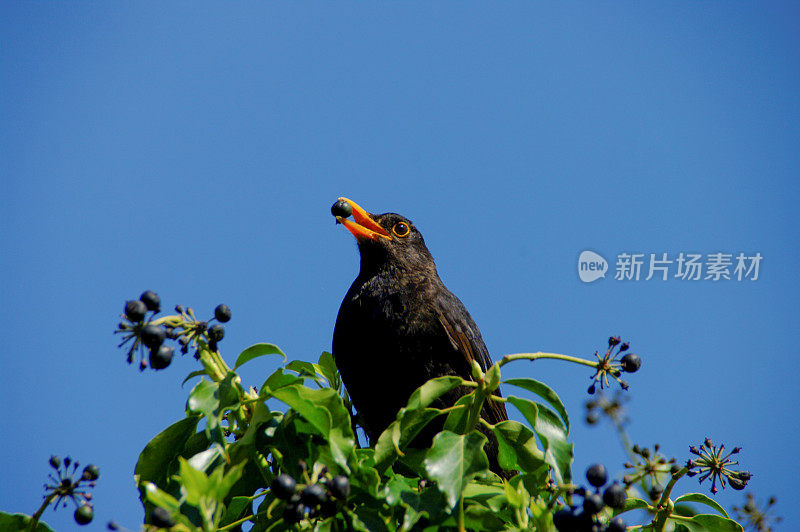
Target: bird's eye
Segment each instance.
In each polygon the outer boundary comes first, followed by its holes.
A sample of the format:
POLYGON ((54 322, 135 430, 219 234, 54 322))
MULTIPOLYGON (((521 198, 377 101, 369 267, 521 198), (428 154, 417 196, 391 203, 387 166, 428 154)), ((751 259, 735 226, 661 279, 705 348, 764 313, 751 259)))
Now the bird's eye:
POLYGON ((392 230, 395 235, 399 237, 403 237, 407 236, 410 232, 410 228, 406 223, 402 222, 398 222, 393 226, 392 230))

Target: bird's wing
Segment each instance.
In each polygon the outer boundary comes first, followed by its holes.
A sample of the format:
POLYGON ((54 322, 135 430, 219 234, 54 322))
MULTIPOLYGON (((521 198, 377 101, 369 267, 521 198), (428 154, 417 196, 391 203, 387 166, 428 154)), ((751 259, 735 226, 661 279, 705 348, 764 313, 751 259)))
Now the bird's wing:
MULTIPOLYGON (((471 374, 472 360, 476 361, 484 372, 493 364, 487 349, 477 326, 460 300, 446 289, 437 296, 437 316, 440 323, 446 332, 452 346, 457 351, 464 357, 467 365, 467 376, 471 374)), ((496 401, 487 400, 484 409, 486 421, 492 424, 509 419, 504 404, 496 401)), ((500 391, 496 389, 495 394, 500 395, 500 391)))

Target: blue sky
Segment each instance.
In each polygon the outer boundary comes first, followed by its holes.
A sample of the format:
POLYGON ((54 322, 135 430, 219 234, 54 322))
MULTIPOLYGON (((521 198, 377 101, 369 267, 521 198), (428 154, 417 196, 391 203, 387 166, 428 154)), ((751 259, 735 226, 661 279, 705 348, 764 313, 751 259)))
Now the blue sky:
MULTIPOLYGON (((0 510, 32 513, 40 502, 51 452, 100 465, 94 530, 112 518, 133 529, 143 518, 131 473, 139 452, 152 435, 182 416, 187 390, 179 382, 195 365, 189 356, 159 374, 128 367, 112 333, 125 301, 153 288, 169 308, 179 302, 207 316, 223 301, 234 310, 221 350, 229 359, 259 340, 277 343, 293 358, 312 360, 330 346, 336 311, 359 266, 353 238, 331 220, 329 206, 342 194, 375 212, 400 211, 420 227, 446 285, 466 303, 494 356, 535 349, 589 356, 613 333, 625 337, 645 363, 630 379, 631 438, 683 460, 704 437, 743 447, 741 463, 755 475, 749 486, 762 499, 776 494, 784 531, 800 528, 794 453, 800 446, 796 388, 800 329, 797 205, 800 201, 800 88, 798 8, 791 2, 551 3, 206 3, 4 2, 0 9, 0 325, 3 345, 0 397, 6 435, 0 456, 0 510), (758 281, 615 281, 612 275, 587 285, 577 278, 577 257, 589 248, 614 263, 619 253, 760 253, 763 257, 758 281)), ((507 376, 535 376, 557 389, 575 420, 581 420, 589 373, 575 366, 545 361, 511 365, 507 376)), ((620 476, 624 457, 609 425, 592 428, 575 422, 576 472, 599 460, 620 476)), ((244 383, 258 385, 275 365, 259 360, 243 370, 244 383)), ((59 530, 76 529, 69 510, 44 515, 59 530)), ((743 502, 742 494, 726 490, 719 499, 729 507, 743 502)), ((688 478, 677 486, 684 491, 707 491, 688 478)))

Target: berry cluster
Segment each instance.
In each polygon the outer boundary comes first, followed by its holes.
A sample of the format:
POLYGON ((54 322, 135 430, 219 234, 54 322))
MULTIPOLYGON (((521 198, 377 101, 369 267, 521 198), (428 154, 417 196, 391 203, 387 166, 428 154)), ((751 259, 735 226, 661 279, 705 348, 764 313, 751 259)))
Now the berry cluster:
POLYGON ((689 451, 699 457, 688 461, 685 467, 689 470, 686 475, 693 476, 700 474, 699 481, 701 483, 708 478, 712 480, 711 493, 717 493, 716 483, 718 479, 721 487, 725 488, 726 479, 732 488, 736 490, 743 490, 752 476, 748 471, 735 471, 729 468, 733 465, 738 465, 738 461, 729 458, 741 451, 741 447, 736 447, 724 455, 725 444, 717 446, 707 437, 699 448, 691 446, 689 451))
POLYGON ((628 487, 646 478, 649 486, 648 497, 653 502, 657 501, 663 493, 662 482, 666 481, 668 477, 678 472, 681 468, 676 463, 674 458, 667 458, 659 453, 660 445, 655 443, 652 449, 635 445, 630 449, 635 456, 634 461, 623 464, 632 471, 623 477, 623 483, 628 487))
POLYGON ((783 521, 781 517, 772 515, 773 507, 777 501, 775 497, 770 497, 763 507, 759 507, 752 493, 746 493, 746 503, 741 507, 734 507, 737 519, 746 523, 745 529, 760 532, 771 532, 773 523, 777 524, 783 521))
POLYGON ((86 489, 95 487, 95 483, 99 476, 99 468, 95 465, 90 464, 83 469, 79 476, 76 475, 80 464, 76 461, 72 461, 70 457, 61 458, 57 456, 51 456, 48 463, 55 471, 55 476, 52 472, 48 477, 52 483, 44 485, 46 491, 44 504, 41 511, 55 499, 54 510, 63 502, 63 507, 67 506, 66 499, 71 499, 76 506, 73 519, 80 525, 85 525, 91 522, 93 518, 93 507, 91 503, 92 496, 86 489))
POLYGON ((586 479, 595 490, 593 491, 582 486, 573 492, 584 499, 581 507, 565 507, 555 513, 553 517, 554 525, 559 532, 624 532, 626 528, 625 522, 619 517, 611 519, 606 526, 598 520, 598 516, 605 506, 613 509, 620 510, 624 508, 627 498, 627 494, 625 488, 617 482, 612 483, 601 493, 600 488, 607 483, 607 470, 602 464, 593 464, 586 470, 586 479))
POLYGON ((304 519, 326 518, 335 515, 342 507, 350 493, 350 482, 346 476, 330 476, 325 466, 316 467, 310 478, 302 467, 307 483, 301 484, 288 474, 279 474, 273 481, 271 485, 271 491, 276 498, 285 501, 282 515, 285 522, 289 524, 298 523, 304 519))
POLYGON ((624 405, 630 398, 617 390, 612 398, 608 398, 602 391, 593 399, 588 400, 585 404, 586 412, 585 420, 587 424, 594 425, 598 423, 602 417, 607 417, 615 426, 620 427, 627 423, 628 419, 626 413, 624 405))
POLYGON ((139 366, 142 371, 149 365, 155 370, 164 369, 170 365, 175 351, 174 347, 165 344, 166 339, 177 340, 182 354, 186 354, 190 347, 198 348, 201 344, 216 352, 218 342, 223 339, 225 331, 221 323, 227 323, 231 318, 231 309, 222 303, 215 308, 214 317, 207 321, 199 321, 191 308, 185 309, 180 305, 175 307, 176 315, 156 318, 161 306, 160 298, 155 292, 148 290, 143 293, 138 300, 127 301, 124 308, 123 320, 119 323, 116 333, 125 335, 119 347, 132 342, 127 354, 127 362, 131 365, 139 352, 139 366), (209 325, 214 319, 219 323, 209 325), (150 353, 145 361, 145 352, 150 353))
POLYGON ((622 342, 619 336, 611 336, 608 341, 608 348, 605 354, 601 357, 598 352, 594 352, 598 361, 595 374, 591 377, 592 383, 587 391, 590 395, 595 393, 597 383, 600 383, 600 390, 609 386, 608 376, 611 375, 620 385, 625 391, 629 387, 628 383, 620 378, 622 372, 635 373, 641 366, 641 358, 634 353, 626 352, 629 348, 628 342, 622 342), (625 352, 618 361, 616 358, 625 352))

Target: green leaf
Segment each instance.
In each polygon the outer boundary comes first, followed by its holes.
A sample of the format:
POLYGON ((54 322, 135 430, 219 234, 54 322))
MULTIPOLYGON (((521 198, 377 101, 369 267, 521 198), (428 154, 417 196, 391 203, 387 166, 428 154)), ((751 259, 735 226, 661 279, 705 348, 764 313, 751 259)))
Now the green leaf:
POLYGON ((562 402, 554 390, 543 383, 529 378, 517 378, 515 379, 506 379, 503 383, 519 387, 536 394, 550 404, 560 416, 564 423, 568 435, 570 427, 568 414, 562 402))
POLYGON ((523 415, 539 437, 544 449, 545 461, 552 466, 556 477, 556 481, 560 484, 571 482, 571 466, 573 459, 573 444, 568 443, 565 428, 556 414, 545 406, 526 399, 513 396, 509 396, 508 401, 514 405, 523 415))
POLYGON ((179 461, 180 481, 186 496, 186 502, 197 507, 200 503, 201 499, 211 495, 211 483, 206 475, 202 472, 192 467, 188 461, 184 458, 180 456, 179 461))
POLYGON ((207 426, 210 431, 216 428, 220 420, 218 413, 220 407, 219 392, 219 384, 214 382, 203 379, 193 388, 187 401, 186 409, 187 415, 196 414, 202 414, 207 420, 207 426))
POLYGON ((450 506, 454 507, 460 498, 465 485, 476 476, 488 471, 488 460, 482 448, 487 440, 485 436, 478 432, 471 432, 465 435, 460 435, 447 431, 443 431, 435 436, 432 447, 428 451, 424 462, 425 468, 430 478, 436 482, 438 488, 446 497, 450 506))
POLYGON ((485 375, 485 383, 487 392, 491 392, 495 391, 498 387, 500 383, 501 374, 500 373, 499 365, 495 363, 488 369, 485 375))
POLYGON ((172 513, 177 513, 181 504, 173 496, 165 492, 159 488, 152 482, 145 482, 142 486, 144 491, 144 495, 148 502, 165 509, 172 513))
POLYGON ((221 528, 222 527, 236 521, 242 517, 247 517, 242 513, 249 508, 253 501, 250 497, 242 496, 238 496, 232 498, 229 504, 227 505, 225 513, 220 523, 221 528))
POLYGON ((182 387, 186 382, 187 382, 193 378, 198 376, 207 375, 207 373, 205 369, 200 369, 202 370, 197 370, 192 372, 185 377, 181 384, 182 387))
POLYGON ((535 434, 529 428, 515 421, 504 421, 493 426, 492 429, 498 440, 498 462, 503 469, 510 470, 519 470, 523 472, 533 472, 545 464, 545 454, 537 448, 535 434))
POLYGON ((285 403, 297 412, 317 430, 319 434, 325 437, 328 441, 333 459, 339 465, 346 471, 349 471, 348 459, 355 447, 355 437, 353 433, 349 414, 345 408, 341 398, 334 389, 326 388, 315 390, 297 384, 282 387, 271 392, 272 396, 285 403))
MULTIPOLYGON (((4 512, 0 512, 0 530, 11 532, 27 532, 29 529, 31 520, 31 516, 23 514, 9 514, 4 512)), ((39 520, 34 532, 55 532, 47 524, 39 520)))
POLYGON ((689 502, 700 503, 709 506, 717 511, 723 516, 727 518, 729 517, 724 508, 714 500, 702 493, 688 493, 679 497, 675 500, 675 504, 689 502))
POLYGON ((618 515, 618 514, 633 510, 645 509, 649 507, 649 505, 646 501, 632 497, 628 497, 625 503, 625 507, 621 510, 614 512, 614 515, 618 515))
POLYGON ((158 485, 165 485, 167 477, 169 464, 183 451, 186 443, 195 435, 200 416, 192 416, 175 422, 152 439, 141 452, 134 472, 137 485, 148 480, 158 485))
POLYGON ((287 358, 280 348, 273 344, 267 343, 258 343, 247 348, 243 351, 240 354, 237 358, 234 368, 234 371, 244 364, 255 358, 267 355, 271 355, 274 354, 282 356, 285 364, 287 358))
POLYGON ((699 514, 687 520, 683 519, 678 520, 669 518, 669 520, 685 527, 691 532, 743 532, 743 527, 734 521, 714 514, 699 514))
POLYGON ((319 370, 328 382, 331 388, 340 389, 341 381, 333 355, 329 352, 323 352, 320 356, 317 365, 319 370))
POLYGON ((403 409, 398 413, 398 417, 379 437, 375 446, 375 458, 376 468, 381 472, 391 465, 399 456, 398 450, 402 451, 426 425, 440 414, 439 409, 425 408, 410 410, 403 409))
POLYGON ((293 360, 285 366, 286 369, 297 372, 302 377, 309 377, 316 380, 322 375, 321 369, 318 370, 318 366, 310 362, 298 360, 293 360))
POLYGON ((284 370, 284 368, 279 368, 269 376, 260 389, 260 394, 270 394, 272 390, 275 390, 293 384, 303 384, 304 379, 293 374, 287 374, 284 370))
POLYGON ((431 403, 442 395, 460 385, 464 381, 460 377, 450 376, 444 376, 431 379, 412 393, 405 408, 409 410, 428 407, 431 403))

